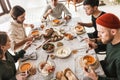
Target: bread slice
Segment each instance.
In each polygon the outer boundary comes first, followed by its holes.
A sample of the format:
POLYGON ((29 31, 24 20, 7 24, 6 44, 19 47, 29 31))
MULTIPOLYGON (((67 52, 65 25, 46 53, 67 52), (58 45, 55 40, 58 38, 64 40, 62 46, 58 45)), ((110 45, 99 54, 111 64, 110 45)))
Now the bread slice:
POLYGON ((79 80, 76 75, 72 72, 70 68, 66 68, 64 71, 64 75, 67 79, 68 80, 79 80))
POLYGON ((63 71, 60 71, 56 73, 56 79, 59 80, 67 80, 67 79, 64 75, 63 71))

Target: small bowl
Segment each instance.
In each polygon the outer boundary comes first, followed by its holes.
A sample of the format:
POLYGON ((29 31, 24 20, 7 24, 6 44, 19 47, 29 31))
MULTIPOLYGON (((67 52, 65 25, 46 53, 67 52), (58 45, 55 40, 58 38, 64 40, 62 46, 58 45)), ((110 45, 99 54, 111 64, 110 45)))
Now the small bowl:
POLYGON ((47 42, 49 43, 45 43, 42 47, 44 51, 45 50, 48 54, 49 53, 53 52, 55 47, 54 44, 47 42))
POLYGON ((83 26, 75 26, 75 32, 79 35, 84 33, 85 31, 83 26))
POLYGON ((19 71, 22 72, 30 71, 30 70, 32 67, 31 63, 27 62, 26 62, 22 64, 21 64, 19 68, 19 71))
POLYGON ((99 63, 94 56, 90 55, 85 55, 82 59, 83 66, 84 65, 87 67, 91 66, 91 68, 96 69, 99 67, 99 63))

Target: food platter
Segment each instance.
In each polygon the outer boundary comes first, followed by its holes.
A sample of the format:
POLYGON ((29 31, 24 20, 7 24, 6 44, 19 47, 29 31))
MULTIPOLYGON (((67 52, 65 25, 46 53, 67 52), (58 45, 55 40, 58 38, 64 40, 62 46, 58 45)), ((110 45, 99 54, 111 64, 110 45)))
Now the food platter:
POLYGON ((65 58, 69 56, 70 56, 71 52, 71 51, 69 47, 60 46, 62 47, 58 47, 55 52, 55 56, 61 58, 65 58))
POLYGON ((63 36, 58 32, 54 30, 52 29, 54 28, 49 28, 51 29, 47 29, 45 34, 44 35, 45 40, 46 39, 50 39, 50 42, 55 42, 63 39, 63 36))

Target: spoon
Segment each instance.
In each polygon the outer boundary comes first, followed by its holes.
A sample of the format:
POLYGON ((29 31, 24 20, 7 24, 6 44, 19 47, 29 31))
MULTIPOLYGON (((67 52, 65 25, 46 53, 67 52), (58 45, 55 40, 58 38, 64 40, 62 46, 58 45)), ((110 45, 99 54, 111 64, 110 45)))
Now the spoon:
POLYGON ((48 59, 49 59, 49 55, 48 54, 45 62, 47 63, 48 59))

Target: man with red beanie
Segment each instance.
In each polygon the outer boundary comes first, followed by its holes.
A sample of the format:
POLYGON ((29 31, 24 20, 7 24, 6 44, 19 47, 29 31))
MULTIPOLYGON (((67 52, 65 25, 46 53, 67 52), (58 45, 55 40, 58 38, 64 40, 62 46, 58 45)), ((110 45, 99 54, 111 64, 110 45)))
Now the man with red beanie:
POLYGON ((120 80, 120 21, 118 17, 113 14, 109 13, 105 13, 107 14, 104 14, 96 20, 97 25, 98 35, 101 40, 104 44, 107 44, 107 48, 106 53, 107 51, 106 58, 100 62, 105 73, 106 77, 100 76, 96 74, 94 70, 90 68, 90 72, 87 72, 85 67, 84 70, 84 71, 87 76, 93 80, 120 80))

